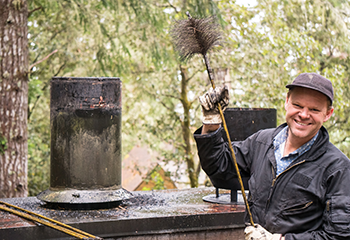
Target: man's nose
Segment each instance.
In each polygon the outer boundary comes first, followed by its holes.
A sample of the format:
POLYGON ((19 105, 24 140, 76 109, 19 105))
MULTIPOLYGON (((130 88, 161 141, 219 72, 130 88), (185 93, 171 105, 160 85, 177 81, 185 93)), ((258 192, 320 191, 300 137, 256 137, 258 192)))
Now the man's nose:
POLYGON ((301 118, 309 118, 310 114, 309 115, 309 111, 305 106, 304 108, 300 110, 299 115, 301 118))

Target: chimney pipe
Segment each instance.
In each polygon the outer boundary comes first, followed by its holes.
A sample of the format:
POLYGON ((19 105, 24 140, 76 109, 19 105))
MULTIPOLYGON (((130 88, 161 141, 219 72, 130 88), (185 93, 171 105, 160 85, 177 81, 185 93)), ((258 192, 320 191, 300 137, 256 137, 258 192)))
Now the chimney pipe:
POLYGON ((121 92, 121 82, 119 78, 87 78, 65 77, 53 77, 51 81, 51 98, 50 109, 51 143, 50 188, 38 194, 37 198, 48 203, 67 204, 96 204, 116 202, 131 198, 132 194, 121 187, 121 119, 122 115, 121 92))

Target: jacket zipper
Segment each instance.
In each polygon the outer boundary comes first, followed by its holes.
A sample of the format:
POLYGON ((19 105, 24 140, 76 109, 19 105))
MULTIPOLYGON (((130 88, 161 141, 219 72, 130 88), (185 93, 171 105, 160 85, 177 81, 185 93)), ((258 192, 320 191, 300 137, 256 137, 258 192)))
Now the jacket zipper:
POLYGON ((326 203, 326 209, 328 213, 330 210, 330 202, 329 199, 326 203))
POLYGON ((292 168, 301 164, 305 162, 305 160, 302 161, 297 163, 291 166, 286 169, 273 179, 272 184, 271 188, 272 187, 274 187, 274 185, 278 177, 292 168))
MULTIPOLYGON (((273 179, 270 192, 266 206, 265 210, 266 209, 267 210, 269 206, 271 197, 272 195, 273 190, 275 183, 279 176, 288 171, 294 167, 299 165, 305 162, 305 160, 304 160, 302 161, 301 161, 291 166, 286 169, 273 179)), ((273 168, 272 166, 273 172, 274 174, 275 172, 273 168)))

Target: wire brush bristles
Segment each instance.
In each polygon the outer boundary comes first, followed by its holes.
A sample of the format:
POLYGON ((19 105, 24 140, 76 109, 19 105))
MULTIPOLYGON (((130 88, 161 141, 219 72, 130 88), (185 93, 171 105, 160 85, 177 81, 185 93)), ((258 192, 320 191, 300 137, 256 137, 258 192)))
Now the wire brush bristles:
POLYGON ((215 45, 220 45, 220 41, 222 38, 222 34, 220 26, 217 22, 215 16, 199 19, 192 18, 187 12, 189 19, 185 20, 181 20, 175 21, 170 30, 170 34, 173 40, 173 43, 177 52, 179 53, 180 59, 182 61, 188 60, 194 55, 199 53, 205 56, 208 51, 215 45))

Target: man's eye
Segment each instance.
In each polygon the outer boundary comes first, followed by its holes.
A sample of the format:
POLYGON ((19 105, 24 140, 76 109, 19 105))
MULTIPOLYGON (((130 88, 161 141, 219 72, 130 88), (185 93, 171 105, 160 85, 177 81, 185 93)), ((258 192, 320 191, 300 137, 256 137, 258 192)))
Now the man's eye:
POLYGON ((301 108, 301 106, 297 104, 293 104, 295 107, 300 108, 301 108))

